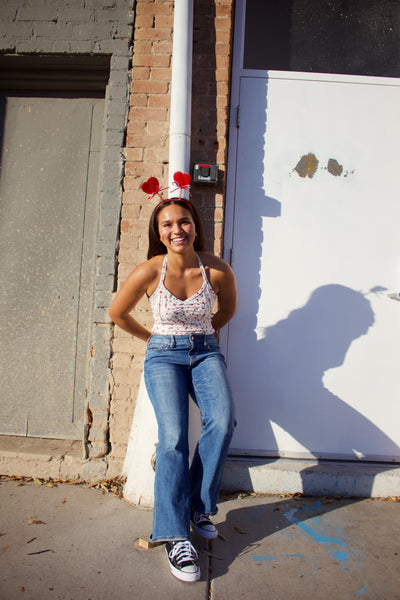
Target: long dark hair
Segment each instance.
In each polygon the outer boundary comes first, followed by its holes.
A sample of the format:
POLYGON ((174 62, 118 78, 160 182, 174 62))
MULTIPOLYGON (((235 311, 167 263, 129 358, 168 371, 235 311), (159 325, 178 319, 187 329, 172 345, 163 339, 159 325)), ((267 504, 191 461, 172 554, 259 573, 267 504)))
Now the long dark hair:
POLYGON ((190 212, 195 223, 196 235, 193 246, 195 251, 202 251, 206 250, 204 231, 200 216, 197 210, 193 204, 187 200, 176 198, 171 198, 171 199, 160 202, 154 209, 150 218, 149 227, 149 244, 147 258, 149 259, 155 256, 165 254, 167 253, 166 247, 160 240, 158 228, 158 218, 157 214, 160 209, 173 204, 181 206, 190 212))

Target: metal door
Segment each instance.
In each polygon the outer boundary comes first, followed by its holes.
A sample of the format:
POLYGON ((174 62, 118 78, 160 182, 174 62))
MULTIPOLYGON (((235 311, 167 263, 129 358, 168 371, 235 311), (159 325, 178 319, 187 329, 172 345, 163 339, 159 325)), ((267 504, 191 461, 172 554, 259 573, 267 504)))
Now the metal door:
POLYGON ((232 119, 226 230, 227 259, 230 252, 239 290, 239 308, 225 335, 228 368, 236 400, 238 425, 232 443, 231 454, 393 461, 400 459, 400 382, 399 371, 400 304, 388 296, 400 291, 400 255, 398 241, 400 182, 398 176, 400 125, 400 87, 398 79, 341 75, 242 71, 232 100, 240 107, 232 119))

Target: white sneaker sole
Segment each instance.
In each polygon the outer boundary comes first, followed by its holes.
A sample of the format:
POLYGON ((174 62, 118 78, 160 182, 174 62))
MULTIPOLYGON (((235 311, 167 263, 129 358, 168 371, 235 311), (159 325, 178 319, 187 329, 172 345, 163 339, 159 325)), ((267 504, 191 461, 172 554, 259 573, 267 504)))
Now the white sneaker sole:
POLYGON ((188 573, 180 570, 175 567, 170 563, 169 562, 170 570, 171 572, 174 577, 182 581, 187 582, 195 582, 199 580, 200 578, 200 568, 196 571, 192 573, 188 573))

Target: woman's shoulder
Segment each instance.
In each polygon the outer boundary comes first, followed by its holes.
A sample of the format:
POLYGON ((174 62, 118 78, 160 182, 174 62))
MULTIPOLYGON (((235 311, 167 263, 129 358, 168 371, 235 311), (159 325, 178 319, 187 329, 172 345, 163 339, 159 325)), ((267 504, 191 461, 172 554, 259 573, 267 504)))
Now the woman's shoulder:
POLYGON ((138 281, 142 281, 144 284, 148 284, 155 280, 160 275, 164 258, 165 255, 158 255, 142 263, 135 267, 130 276, 132 278, 138 281))
POLYGON ((212 270, 223 272, 230 272, 231 268, 229 264, 223 259, 209 252, 203 251, 198 253, 200 259, 204 266, 212 270))
POLYGON ((199 256, 205 268, 209 280, 215 292, 218 294, 227 289, 234 288, 236 286, 234 273, 229 264, 224 260, 208 252, 198 252, 199 256))

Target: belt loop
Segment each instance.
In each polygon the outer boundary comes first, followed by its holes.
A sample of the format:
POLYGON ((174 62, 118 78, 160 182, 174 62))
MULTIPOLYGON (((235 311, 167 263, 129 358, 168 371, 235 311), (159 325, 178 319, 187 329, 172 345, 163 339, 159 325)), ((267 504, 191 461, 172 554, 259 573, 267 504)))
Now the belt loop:
POLYGON ((171 335, 170 338, 170 348, 174 348, 176 345, 176 340, 174 335, 171 335))

